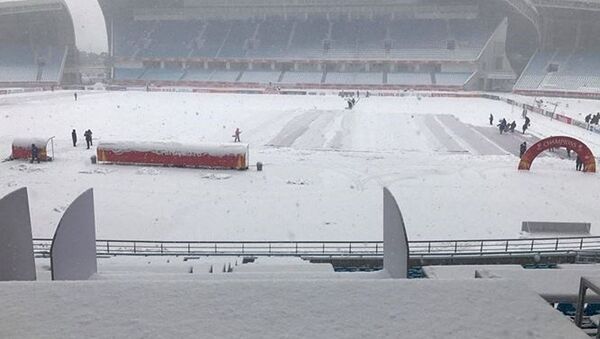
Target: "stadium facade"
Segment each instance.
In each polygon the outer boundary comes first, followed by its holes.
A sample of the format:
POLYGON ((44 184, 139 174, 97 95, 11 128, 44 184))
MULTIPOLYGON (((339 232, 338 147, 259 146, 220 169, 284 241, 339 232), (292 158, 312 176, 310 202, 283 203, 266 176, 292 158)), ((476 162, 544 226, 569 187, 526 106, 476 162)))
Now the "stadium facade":
MULTIPOLYGON (((435 0, 303 0, 255 0, 251 2, 239 0, 220 1, 212 0, 100 0, 108 34, 110 78, 114 84, 144 86, 274 87, 289 88, 381 89, 498 90, 537 95, 600 95, 600 57, 598 52, 600 25, 600 3, 592 0, 499 0, 493 1, 455 0, 450 2, 435 0)), ((76 83, 80 80, 72 20, 63 0, 20 0, 0 3, 1 28, 4 33, 0 39, 0 67, 4 67, 0 84, 39 83, 76 83)))

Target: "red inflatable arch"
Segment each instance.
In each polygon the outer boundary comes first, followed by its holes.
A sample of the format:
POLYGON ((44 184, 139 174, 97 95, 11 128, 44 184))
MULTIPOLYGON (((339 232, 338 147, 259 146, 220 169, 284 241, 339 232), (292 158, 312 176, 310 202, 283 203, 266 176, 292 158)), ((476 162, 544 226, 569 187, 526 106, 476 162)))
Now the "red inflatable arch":
POLYGON ((554 136, 538 141, 525 152, 520 161, 518 169, 521 170, 529 170, 534 159, 542 152, 552 148, 564 147, 572 150, 583 160, 584 168, 583 172, 596 172, 596 163, 594 155, 588 147, 582 142, 573 138, 565 136, 554 136))

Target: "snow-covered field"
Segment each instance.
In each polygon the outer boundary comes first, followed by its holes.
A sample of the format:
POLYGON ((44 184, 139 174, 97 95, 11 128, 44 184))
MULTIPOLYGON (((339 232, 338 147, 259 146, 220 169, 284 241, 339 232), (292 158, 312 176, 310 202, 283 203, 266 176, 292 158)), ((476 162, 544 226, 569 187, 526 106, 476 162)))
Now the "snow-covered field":
MULTIPOLYGON (((9 156, 12 138, 26 136, 55 137, 55 161, 38 165, 20 161, 0 162, 0 197, 24 185, 29 188, 34 237, 50 237, 64 210, 72 200, 86 188, 94 187, 98 238, 187 240, 382 240, 382 186, 388 186, 396 196, 405 219, 410 240, 425 239, 519 237, 522 221, 592 221, 592 234, 600 234, 599 216, 600 182, 597 175, 576 172, 574 162, 554 155, 538 158, 529 172, 517 172, 519 144, 525 139, 530 144, 539 137, 564 134, 583 139, 596 154, 600 154, 600 135, 531 113, 532 125, 527 134, 499 135, 497 129, 488 125, 489 114, 522 124, 520 110, 503 103, 482 99, 395 97, 373 97, 362 99, 354 110, 345 110, 343 100, 335 96, 301 96, 120 92, 85 92, 75 102, 71 92, 15 94, 0 97, 0 157, 9 156), (250 143, 252 164, 264 162, 264 171, 219 171, 156 167, 92 165, 89 159, 94 151, 85 149, 83 130, 92 129, 95 143, 102 140, 172 141, 186 143, 211 142, 229 142, 236 127, 242 129, 242 141, 250 143), (70 132, 76 128, 80 141, 77 148, 71 147, 70 132)), ((600 101, 594 109, 600 112, 600 101)))
POLYGON ((600 100, 594 99, 565 98, 547 97, 535 97, 520 95, 512 95, 512 94, 507 96, 524 103, 537 107, 539 105, 534 101, 541 100, 541 104, 539 107, 548 111, 554 112, 568 116, 581 121, 584 121, 586 115, 590 114, 593 115, 600 112, 600 100))

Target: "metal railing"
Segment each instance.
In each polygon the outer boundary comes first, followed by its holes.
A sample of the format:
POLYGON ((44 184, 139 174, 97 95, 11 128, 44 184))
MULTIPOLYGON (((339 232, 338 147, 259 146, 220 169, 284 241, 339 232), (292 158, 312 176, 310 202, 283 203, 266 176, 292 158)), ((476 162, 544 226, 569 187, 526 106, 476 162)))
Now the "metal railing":
MULTIPOLYGON (((96 250, 98 255, 153 255, 240 256, 279 256, 372 257, 383 256, 383 241, 156 241, 134 240, 96 240, 96 250)), ((577 251, 600 251, 600 236, 592 237, 567 237, 516 239, 409 241, 410 257, 430 257, 437 256, 441 257, 464 256, 516 255, 540 253, 561 253, 577 251)), ((45 256, 50 255, 51 239, 34 239, 34 253, 39 256, 45 256)))

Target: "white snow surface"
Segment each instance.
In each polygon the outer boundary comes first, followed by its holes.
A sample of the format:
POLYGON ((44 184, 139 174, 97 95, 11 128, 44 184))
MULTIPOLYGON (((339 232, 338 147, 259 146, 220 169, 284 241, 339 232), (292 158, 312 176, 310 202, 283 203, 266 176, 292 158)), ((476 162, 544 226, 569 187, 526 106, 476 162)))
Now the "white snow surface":
POLYGON ((584 121, 586 115, 590 114, 593 115, 600 112, 600 100, 596 99, 569 98, 551 97, 538 97, 510 94, 506 96, 519 101, 519 102, 526 103, 535 107, 538 107, 536 100, 541 100, 541 104, 539 107, 550 112, 554 112, 582 121, 584 121))
POLYGON ((85 189, 94 187, 98 238, 184 240, 382 240, 382 186, 389 187, 399 203, 410 240, 518 237, 522 220, 592 222, 592 235, 600 235, 600 228, 595 225, 599 217, 600 181, 596 175, 576 172, 574 162, 551 156, 537 158, 530 172, 517 172, 518 158, 514 155, 521 141, 552 135, 567 135, 582 139, 596 154, 600 154, 600 135, 531 113, 532 127, 525 136, 499 136, 486 120, 490 113, 521 125, 520 110, 504 103, 483 99, 461 98, 373 97, 362 99, 354 110, 346 110, 344 101, 336 96, 303 96, 91 91, 81 93, 76 103, 70 91, 7 94, 0 97, 0 159, 9 155, 11 142, 17 136, 55 136, 55 161, 35 165, 20 161, 0 162, 0 197, 22 186, 28 186, 34 237, 51 237, 66 207, 85 189), (250 145, 250 160, 264 163, 264 171, 214 171, 174 168, 148 168, 132 166, 92 165, 89 160, 96 150, 71 146, 70 131, 92 129, 96 143, 108 140, 193 144, 230 142, 236 126, 243 130, 242 141, 250 145))
POLYGON ((518 284, 495 280, 469 280, 459 281, 423 280, 300 280, 290 281, 283 280, 173 281, 138 281, 38 282, 0 283, 0 325, 3 337, 16 338, 246 338, 482 338, 508 338, 581 339, 589 337, 533 292, 518 284))
MULTIPOLYGON (((600 269, 592 269, 588 268, 576 269, 524 269, 496 268, 492 268, 477 270, 479 276, 488 279, 506 279, 525 286, 534 291, 549 302, 576 303, 577 301, 581 277, 588 276, 597 278, 600 277, 600 269)), ((600 302, 600 296, 591 291, 587 295, 588 300, 596 302, 600 302)))

